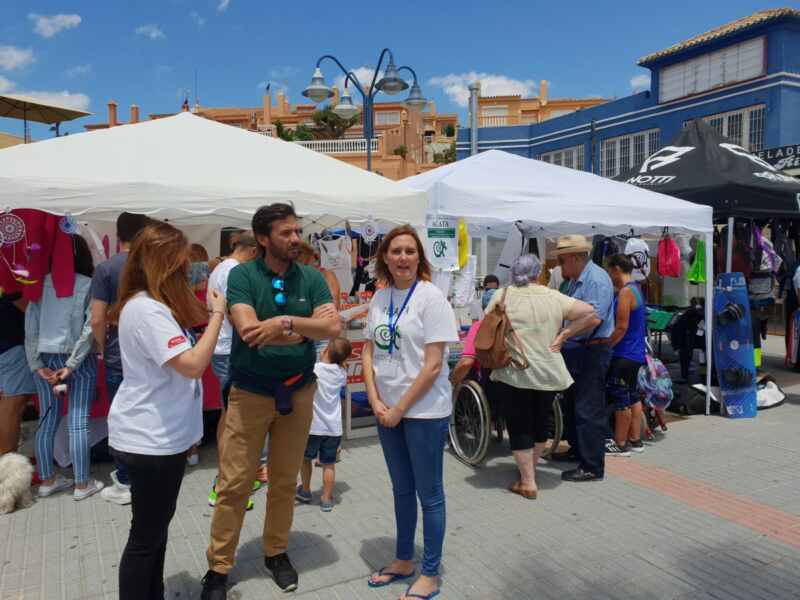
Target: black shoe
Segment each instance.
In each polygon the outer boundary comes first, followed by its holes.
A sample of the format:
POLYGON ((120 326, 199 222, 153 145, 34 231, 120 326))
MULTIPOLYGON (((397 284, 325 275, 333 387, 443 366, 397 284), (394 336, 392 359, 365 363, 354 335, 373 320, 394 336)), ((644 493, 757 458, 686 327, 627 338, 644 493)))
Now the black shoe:
POLYGON ((287 554, 283 553, 272 557, 265 557, 265 566, 271 572, 275 582, 282 591, 287 592, 295 591, 298 586, 298 576, 297 572, 292 565, 287 554))
POLYGON ((227 600, 227 575, 222 574, 209 570, 202 580, 202 585, 201 600, 227 600))
POLYGON ((561 462, 578 462, 578 457, 573 451, 569 450, 570 451, 554 453, 549 456, 550 460, 561 462))
POLYGON ((604 476, 599 476, 594 473, 583 470, 584 469, 580 467, 575 469, 569 470, 562 473, 561 477, 563 481, 574 482, 602 481, 604 476))

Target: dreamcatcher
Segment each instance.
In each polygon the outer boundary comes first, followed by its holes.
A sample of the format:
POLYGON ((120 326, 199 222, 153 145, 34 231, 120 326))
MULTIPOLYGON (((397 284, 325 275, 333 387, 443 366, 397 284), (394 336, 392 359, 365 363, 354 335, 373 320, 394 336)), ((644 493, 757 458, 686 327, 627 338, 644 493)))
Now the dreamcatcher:
POLYGON ((26 236, 26 227, 22 218, 10 212, 0 214, 0 256, 17 282, 28 285, 36 283, 38 281, 30 279, 30 271, 24 266, 30 262, 29 252, 40 249, 39 244, 29 245, 26 236), (17 245, 23 241, 24 255, 24 264, 17 260, 17 245), (10 246, 12 258, 10 263, 1 249, 10 246))

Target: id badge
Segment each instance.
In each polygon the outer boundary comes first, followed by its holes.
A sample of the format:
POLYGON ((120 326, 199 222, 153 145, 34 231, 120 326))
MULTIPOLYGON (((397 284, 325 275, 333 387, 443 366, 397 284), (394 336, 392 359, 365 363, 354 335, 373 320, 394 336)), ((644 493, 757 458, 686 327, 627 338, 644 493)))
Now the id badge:
POLYGON ((400 365, 399 356, 390 355, 387 352, 380 361, 380 372, 382 376, 393 378, 397 377, 400 371, 400 365))

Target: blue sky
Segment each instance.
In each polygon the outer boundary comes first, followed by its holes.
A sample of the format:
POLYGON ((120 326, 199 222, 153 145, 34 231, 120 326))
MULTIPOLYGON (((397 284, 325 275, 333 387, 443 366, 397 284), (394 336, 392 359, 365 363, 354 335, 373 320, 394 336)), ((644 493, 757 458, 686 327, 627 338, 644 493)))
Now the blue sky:
MULTIPOLYGON (((465 122, 466 84, 477 75, 483 81, 484 93, 537 93, 539 79, 550 80, 550 97, 625 96, 647 81, 647 71, 636 66, 637 57, 761 9, 783 5, 743 0, 593 1, 422 2, 415 0, 401 2, 221 0, 84 0, 66 1, 6 0, 0 30, 0 93, 26 93, 89 110, 96 115, 64 126, 63 131, 82 131, 82 123, 106 120, 106 103, 112 98, 118 102, 121 120, 127 120, 130 103, 138 104, 143 115, 178 110, 184 89, 193 90, 196 69, 202 106, 260 106, 264 82, 272 81, 272 89, 285 88, 292 103, 304 101, 300 93, 307 84, 318 56, 334 53, 351 69, 373 66, 383 46, 393 49, 398 64, 408 64, 416 70, 425 96, 436 101, 438 111, 456 111, 465 122)), ((0 118, 0 131, 21 134, 20 123, 0 118)), ((322 68, 330 84, 338 74, 330 62, 322 68)), ((34 138, 50 136, 45 127, 33 127, 34 138)))

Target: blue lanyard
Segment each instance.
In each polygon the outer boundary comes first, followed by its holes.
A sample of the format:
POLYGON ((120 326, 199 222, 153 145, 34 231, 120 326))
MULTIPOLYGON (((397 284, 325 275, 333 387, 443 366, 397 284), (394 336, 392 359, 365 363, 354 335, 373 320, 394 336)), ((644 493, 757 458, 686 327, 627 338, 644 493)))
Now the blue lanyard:
POLYGON ((410 299, 413 294, 418 282, 416 280, 411 287, 396 317, 393 322, 394 306, 393 296, 394 288, 390 288, 390 299, 388 325, 390 335, 388 353, 392 354, 393 352, 396 336, 397 325, 401 316, 405 310, 410 299))

